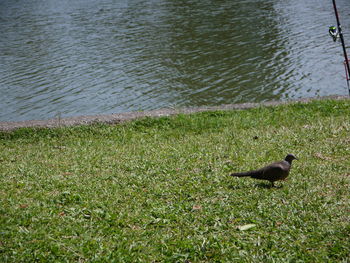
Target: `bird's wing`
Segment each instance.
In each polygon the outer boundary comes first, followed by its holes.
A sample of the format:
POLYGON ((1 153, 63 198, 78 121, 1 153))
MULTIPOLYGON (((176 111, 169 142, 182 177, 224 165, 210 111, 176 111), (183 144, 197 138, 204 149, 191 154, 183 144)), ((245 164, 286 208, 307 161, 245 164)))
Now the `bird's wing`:
POLYGON ((269 165, 258 170, 261 172, 255 175, 251 176, 253 178, 265 180, 274 181, 279 179, 284 173, 288 172, 283 165, 284 164, 280 162, 276 162, 269 165))

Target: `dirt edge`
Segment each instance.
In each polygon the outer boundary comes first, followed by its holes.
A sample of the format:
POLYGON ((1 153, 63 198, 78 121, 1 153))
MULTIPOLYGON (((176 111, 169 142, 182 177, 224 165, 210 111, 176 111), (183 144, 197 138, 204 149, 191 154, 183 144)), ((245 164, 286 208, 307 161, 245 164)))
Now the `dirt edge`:
POLYGON ((323 100, 327 99, 342 100, 350 99, 348 96, 327 96, 323 97, 316 97, 293 100, 285 101, 272 101, 260 103, 252 103, 228 104, 219 106, 172 109, 168 108, 156 110, 137 112, 128 112, 115 114, 101 115, 94 115, 82 116, 44 120, 33 120, 13 122, 0 122, 0 131, 12 131, 21 128, 51 128, 72 126, 81 125, 87 125, 97 123, 101 123, 114 124, 132 120, 145 117, 157 117, 174 115, 182 113, 183 114, 188 114, 205 111, 226 110, 237 110, 248 109, 261 106, 274 106, 283 104, 298 103, 307 103, 316 100, 323 100))

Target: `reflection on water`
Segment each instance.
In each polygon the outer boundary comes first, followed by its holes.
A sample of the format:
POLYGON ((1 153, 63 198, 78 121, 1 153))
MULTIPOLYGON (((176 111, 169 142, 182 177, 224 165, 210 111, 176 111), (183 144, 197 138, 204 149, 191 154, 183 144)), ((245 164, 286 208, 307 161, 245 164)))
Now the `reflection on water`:
MULTIPOLYGON (((1 0, 0 5, 0 121, 52 118, 59 113, 64 116, 111 113, 169 107, 200 106, 244 102, 254 102, 335 94, 347 94, 342 63, 342 51, 339 43, 333 43, 328 34, 328 25, 336 24, 331 3, 327 0, 289 0, 268 0, 174 1, 166 0, 134 1, 81 0, 67 1, 39 0, 25 1, 1 0)), ((346 0, 337 0, 346 40, 350 44, 350 2, 346 0)))

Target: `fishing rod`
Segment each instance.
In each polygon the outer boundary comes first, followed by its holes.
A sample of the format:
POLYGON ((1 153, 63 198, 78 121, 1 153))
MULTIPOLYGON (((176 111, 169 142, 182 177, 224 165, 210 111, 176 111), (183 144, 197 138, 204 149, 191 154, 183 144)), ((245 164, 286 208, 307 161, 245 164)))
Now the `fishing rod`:
POLYGON ((337 22, 337 27, 333 26, 329 27, 329 33, 332 37, 335 43, 338 37, 340 38, 343 50, 344 57, 345 59, 344 63, 346 75, 347 84, 349 93, 349 97, 350 95, 350 83, 349 85, 350 77, 350 69, 349 62, 346 49, 343 35, 339 17, 335 0, 332 0, 335 14, 337 22))

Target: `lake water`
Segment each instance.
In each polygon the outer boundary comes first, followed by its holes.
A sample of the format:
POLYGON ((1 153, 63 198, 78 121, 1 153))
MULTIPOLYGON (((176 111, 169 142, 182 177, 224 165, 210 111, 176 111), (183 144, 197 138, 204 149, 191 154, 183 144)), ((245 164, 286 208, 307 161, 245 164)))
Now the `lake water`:
MULTIPOLYGON (((217 0, 176 0, 129 0, 108 1, 104 0, 0 0, 0 121, 12 121, 55 118, 58 114, 62 117, 81 115, 115 113, 171 107, 187 107, 273 100, 280 100, 336 94, 348 95, 345 78, 342 49, 340 43, 334 43, 328 35, 328 26, 336 24, 331 0, 217 0)), ((350 0, 337 0, 346 44, 350 46, 350 0)))

